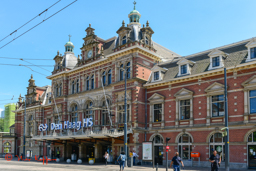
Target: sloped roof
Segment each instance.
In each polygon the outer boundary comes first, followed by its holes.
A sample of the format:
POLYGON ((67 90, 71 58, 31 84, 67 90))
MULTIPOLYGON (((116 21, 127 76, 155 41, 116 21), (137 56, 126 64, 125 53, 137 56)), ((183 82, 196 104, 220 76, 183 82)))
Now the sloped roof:
MULTIPOLYGON (((224 53, 229 54, 227 59, 226 60, 226 67, 230 67, 245 63, 246 58, 248 55, 248 51, 246 46, 245 46, 247 42, 245 43, 241 43, 241 44, 225 48, 220 48, 219 50, 223 51, 224 53)), ((209 50, 202 54, 197 55, 193 56, 185 57, 183 57, 187 59, 195 62, 194 66, 191 69, 191 74, 189 75, 193 75, 201 73, 208 71, 208 70, 210 63, 210 57, 207 55, 213 50, 209 50)), ((164 80, 168 80, 173 79, 178 77, 179 67, 178 69, 179 65, 177 64, 178 60, 174 61, 170 60, 170 63, 166 62, 162 64, 159 64, 160 67, 163 67, 168 69, 168 70, 165 74, 164 80)))

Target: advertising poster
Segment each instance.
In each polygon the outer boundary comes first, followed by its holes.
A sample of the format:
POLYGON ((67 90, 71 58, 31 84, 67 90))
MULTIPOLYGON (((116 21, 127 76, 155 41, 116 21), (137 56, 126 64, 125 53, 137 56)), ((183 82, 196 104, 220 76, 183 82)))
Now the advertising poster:
POLYGON ((152 149, 153 145, 152 147, 152 142, 143 142, 142 145, 142 151, 143 153, 142 160, 153 160, 153 156, 152 152, 153 148, 152 149))

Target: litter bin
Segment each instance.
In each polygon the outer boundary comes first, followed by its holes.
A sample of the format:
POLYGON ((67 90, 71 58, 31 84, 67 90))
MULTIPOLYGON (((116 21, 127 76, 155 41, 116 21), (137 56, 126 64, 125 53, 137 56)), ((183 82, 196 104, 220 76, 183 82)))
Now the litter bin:
POLYGON ((132 157, 128 157, 127 162, 128 167, 133 167, 133 158, 132 157))

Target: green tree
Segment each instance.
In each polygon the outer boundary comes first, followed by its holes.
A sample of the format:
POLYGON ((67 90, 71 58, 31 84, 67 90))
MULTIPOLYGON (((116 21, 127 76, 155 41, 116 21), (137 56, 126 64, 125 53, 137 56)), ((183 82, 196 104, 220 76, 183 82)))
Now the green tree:
POLYGON ((0 132, 4 132, 4 118, 0 118, 0 132))

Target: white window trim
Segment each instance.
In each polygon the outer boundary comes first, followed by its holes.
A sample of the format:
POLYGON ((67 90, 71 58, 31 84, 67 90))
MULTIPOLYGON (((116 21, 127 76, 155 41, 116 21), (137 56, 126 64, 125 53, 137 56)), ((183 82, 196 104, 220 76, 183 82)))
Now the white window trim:
POLYGON ((208 70, 218 69, 224 67, 224 63, 223 56, 222 55, 218 55, 216 56, 210 56, 210 65, 208 70), (215 67, 213 67, 213 64, 212 66, 213 62, 213 60, 212 62, 213 58, 216 58, 214 57, 219 57, 220 59, 220 65, 215 67))
POLYGON ((246 60, 246 62, 248 62, 255 61, 256 59, 256 58, 251 59, 251 53, 250 52, 251 48, 255 48, 256 46, 256 38, 253 38, 250 42, 245 45, 248 49, 248 56, 246 60))
MULTIPOLYGON (((224 115, 220 116, 213 116, 212 104, 213 102, 212 101, 212 97, 214 96, 223 95, 224 97, 224 101, 223 101, 225 104, 225 95, 223 94, 215 94, 217 95, 213 95, 208 98, 210 98, 209 101, 210 99, 210 104, 211 114, 210 112, 211 118, 213 118, 224 117, 225 115, 225 107, 224 110, 224 115)), ((222 101, 217 101, 220 102, 222 101)))
POLYGON ((180 64, 179 67, 179 72, 178 76, 181 76, 191 74, 191 70, 189 64, 180 64), (187 66, 187 72, 183 74, 181 74, 181 66, 182 66, 185 65, 187 66))
POLYGON ((179 110, 179 120, 183 121, 188 120, 190 120, 192 116, 191 115, 193 111, 192 112, 193 108, 192 102, 193 103, 192 97, 190 98, 184 99, 180 99, 177 101, 179 110), (190 118, 188 119, 181 119, 181 113, 180 106, 181 108, 180 102, 183 100, 190 100, 190 118))
POLYGON ((192 74, 191 73, 191 69, 192 69, 190 65, 194 65, 195 63, 195 62, 188 60, 185 58, 182 59, 178 62, 176 63, 179 65, 179 69, 178 76, 183 76, 192 74), (187 65, 187 73, 181 74, 181 66, 184 66, 182 65, 187 65))

